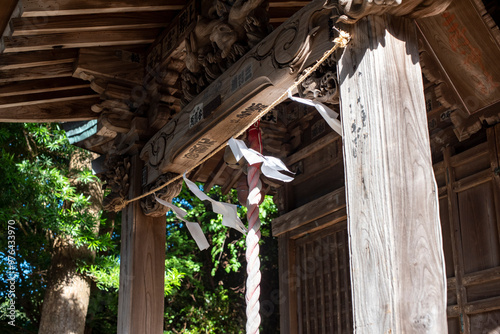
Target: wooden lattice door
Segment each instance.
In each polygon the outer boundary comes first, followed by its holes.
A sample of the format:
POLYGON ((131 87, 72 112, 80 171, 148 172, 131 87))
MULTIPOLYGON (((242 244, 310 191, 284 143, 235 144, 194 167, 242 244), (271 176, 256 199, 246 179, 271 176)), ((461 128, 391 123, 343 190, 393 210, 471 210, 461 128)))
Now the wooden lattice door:
POLYGON ((298 332, 306 334, 333 333, 352 333, 352 311, 350 281, 347 232, 346 227, 346 221, 338 224, 301 237, 295 241, 295 250, 296 254, 295 269, 297 280, 296 292, 297 298, 297 314, 298 332))

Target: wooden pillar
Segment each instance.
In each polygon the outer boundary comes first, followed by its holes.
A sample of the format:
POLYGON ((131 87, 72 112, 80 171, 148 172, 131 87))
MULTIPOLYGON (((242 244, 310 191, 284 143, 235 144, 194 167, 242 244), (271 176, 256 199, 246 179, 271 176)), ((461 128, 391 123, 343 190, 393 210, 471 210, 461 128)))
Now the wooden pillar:
POLYGON ((412 20, 385 15, 365 17, 351 27, 352 40, 339 62, 339 75, 344 143, 344 149, 353 303, 356 333, 441 333, 447 333, 446 312, 446 285, 436 185, 433 172, 416 33, 412 20))
MULTIPOLYGON (((120 280, 118 318, 118 334, 163 334, 165 253, 166 217, 148 217, 143 214, 139 201, 135 201, 122 210, 122 237, 120 271, 120 280)), ((135 197, 141 193, 142 162, 136 155, 132 160, 130 176, 130 196, 135 197)))

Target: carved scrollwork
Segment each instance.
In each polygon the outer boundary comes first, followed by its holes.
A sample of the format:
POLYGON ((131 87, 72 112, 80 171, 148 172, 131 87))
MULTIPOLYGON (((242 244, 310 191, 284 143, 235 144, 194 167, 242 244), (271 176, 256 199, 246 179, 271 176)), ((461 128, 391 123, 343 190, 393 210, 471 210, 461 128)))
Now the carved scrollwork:
MULTIPOLYGON (((274 39, 259 45, 256 50, 251 56, 257 60, 262 61, 268 58, 272 60, 273 64, 276 69, 288 68, 291 73, 300 72, 303 68, 309 57, 313 51, 312 45, 320 32, 329 20, 330 31, 333 23, 339 17, 341 11, 337 1, 326 1, 321 9, 317 10, 306 16, 297 16, 291 19, 282 25, 282 28, 274 39)), ((333 34, 329 36, 333 39, 333 34)))
POLYGON ((451 4, 452 0, 371 0, 340 0, 339 3, 347 16, 341 18, 341 21, 348 23, 354 23, 363 17, 370 15, 381 15, 386 13, 398 16, 408 16, 412 18, 419 18, 436 15, 441 13, 451 4))
POLYGON ((329 58, 310 76, 299 86, 299 90, 302 96, 309 99, 313 99, 323 103, 334 104, 339 104, 339 95, 337 74, 336 70, 337 56, 334 54, 329 58))
POLYGON ((148 142, 148 143, 143 149, 141 153, 140 158, 152 167, 157 168, 163 159, 166 152, 167 143, 172 136, 177 126, 177 120, 175 119, 170 121, 168 127, 162 131, 160 135, 156 140, 148 142))
MULTIPOLYGON (((144 214, 148 216, 157 217, 164 216, 169 209, 162 205, 158 203, 153 195, 149 195, 141 200, 140 204, 144 214)), ((182 178, 157 191, 156 196, 161 199, 169 202, 173 201, 171 200, 178 195, 182 189, 182 178)), ((166 173, 157 178, 155 182, 148 185, 144 191, 146 192, 156 188, 164 184, 176 176, 175 174, 171 173, 166 173)))
POLYGON ((116 155, 113 155, 108 157, 105 163, 106 172, 100 175, 101 180, 104 181, 104 188, 108 189, 112 192, 103 199, 103 206, 105 210, 115 212, 122 210, 126 206, 125 201, 128 195, 129 187, 129 180, 130 162, 129 158, 116 155))
POLYGON ((190 101, 256 44, 269 34, 270 30, 267 1, 259 0, 217 0, 199 16, 195 27, 186 40, 186 68, 181 75, 181 84, 184 96, 182 102, 185 106, 190 101))

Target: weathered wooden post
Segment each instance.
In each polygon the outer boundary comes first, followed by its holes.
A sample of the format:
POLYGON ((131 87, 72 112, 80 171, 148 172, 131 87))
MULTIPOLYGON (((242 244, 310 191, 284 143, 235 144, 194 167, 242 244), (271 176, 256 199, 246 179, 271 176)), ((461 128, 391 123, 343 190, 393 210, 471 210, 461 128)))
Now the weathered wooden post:
MULTIPOLYGON (((166 216, 150 217, 144 214, 139 201, 133 201, 122 212, 122 238, 120 272, 120 280, 118 322, 118 334, 133 334, 137 333, 148 334, 163 333, 165 254, 166 216)), ((130 180, 129 199, 142 194, 142 186, 141 182, 143 162, 137 156, 133 156, 131 163, 129 176, 130 180)))
POLYGON ((344 0, 347 14, 360 20, 350 26, 352 40, 339 62, 339 76, 344 142, 344 150, 354 319, 356 333, 447 333, 446 310, 446 284, 437 195, 432 164, 415 24, 412 20, 397 15, 431 14, 446 8, 442 1, 434 8, 425 6, 419 1, 398 1, 398 4, 390 0, 379 6, 368 0, 356 5, 344 0))

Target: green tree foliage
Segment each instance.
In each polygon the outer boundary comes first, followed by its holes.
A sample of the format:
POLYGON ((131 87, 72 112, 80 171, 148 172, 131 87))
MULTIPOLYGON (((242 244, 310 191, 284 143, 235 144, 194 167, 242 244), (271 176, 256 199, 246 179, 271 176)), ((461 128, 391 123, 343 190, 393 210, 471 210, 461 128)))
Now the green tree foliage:
MULTIPOLYGON (((5 260, 7 247, 7 222, 14 219, 16 223, 16 272, 20 274, 16 284, 16 329, 9 327, 5 318, 0 318, 0 333, 36 333, 38 325, 54 239, 58 236, 67 235, 78 245, 86 245, 97 253, 95 259, 80 259, 79 270, 94 280, 87 318, 87 326, 93 334, 116 333, 118 306, 120 230, 120 216, 109 215, 108 219, 100 221, 100 234, 95 233, 96 219, 86 216, 84 208, 88 205, 88 198, 69 181, 77 177, 81 184, 95 181, 91 171, 72 171, 68 169, 70 157, 76 148, 68 144, 63 131, 55 124, 0 124, 0 230, 2 234, 0 241, 0 290, 0 294, 7 290, 8 264, 5 260)), ((188 211, 187 219, 201 224, 211 246, 208 250, 199 251, 184 225, 171 213, 167 214, 165 277, 165 333, 243 333, 245 326, 245 308, 244 295, 246 272, 244 235, 221 224, 221 217, 212 212, 210 203, 201 202, 184 187, 180 195, 173 201, 188 211)), ((277 212, 271 197, 266 197, 261 207, 262 232, 261 253, 262 282, 261 287, 262 333, 278 333, 278 309, 277 242, 270 234, 270 222, 277 212)), ((207 194, 216 200, 237 203, 236 190, 223 197, 219 187, 214 187, 207 194)), ((239 206, 239 214, 246 225, 246 208, 239 206)), ((1 305, 3 316, 6 305, 4 301, 1 305)))
POLYGON ((89 200, 80 189, 76 189, 72 184, 84 184, 97 181, 90 171, 77 171, 69 170, 69 161, 77 148, 68 144, 64 131, 54 124, 0 124, 0 222, 2 234, 0 241, 1 274, 2 291, 7 291, 9 272, 14 271, 18 276, 15 285, 16 308, 19 315, 16 320, 16 328, 6 325, 6 321, 1 322, 0 332, 5 333, 37 332, 43 296, 47 281, 47 272, 50 266, 51 254, 55 240, 59 237, 69 238, 77 246, 85 245, 95 250, 104 250, 113 246, 109 235, 97 235, 94 230, 100 219, 86 214, 85 208, 90 205, 89 200), (7 229, 8 221, 15 221, 15 263, 13 268, 6 260, 8 254, 7 229))
MULTIPOLYGON (((246 276, 245 245, 245 236, 234 230, 223 226, 221 216, 212 212, 210 203, 200 201, 184 187, 180 195, 174 201, 189 212, 185 218, 191 221, 200 223, 211 246, 208 250, 200 251, 190 236, 186 227, 179 223, 174 214, 167 214, 167 241, 166 268, 182 273, 182 282, 165 298, 165 333, 244 333, 245 323, 245 311, 244 292, 246 276)), ((261 206, 262 234, 263 238, 261 244, 263 278, 270 278, 270 288, 264 289, 262 300, 269 300, 271 292, 277 289, 277 245, 275 239, 270 236, 270 221, 277 215, 277 210, 270 196, 267 196, 261 206)), ((274 311, 263 317, 264 332, 277 334, 277 303, 274 311)), ((216 186, 207 193, 210 197, 219 201, 238 203, 235 189, 226 196, 222 196, 220 188, 216 186)), ((246 225, 246 207, 239 206, 238 213, 246 225)))

